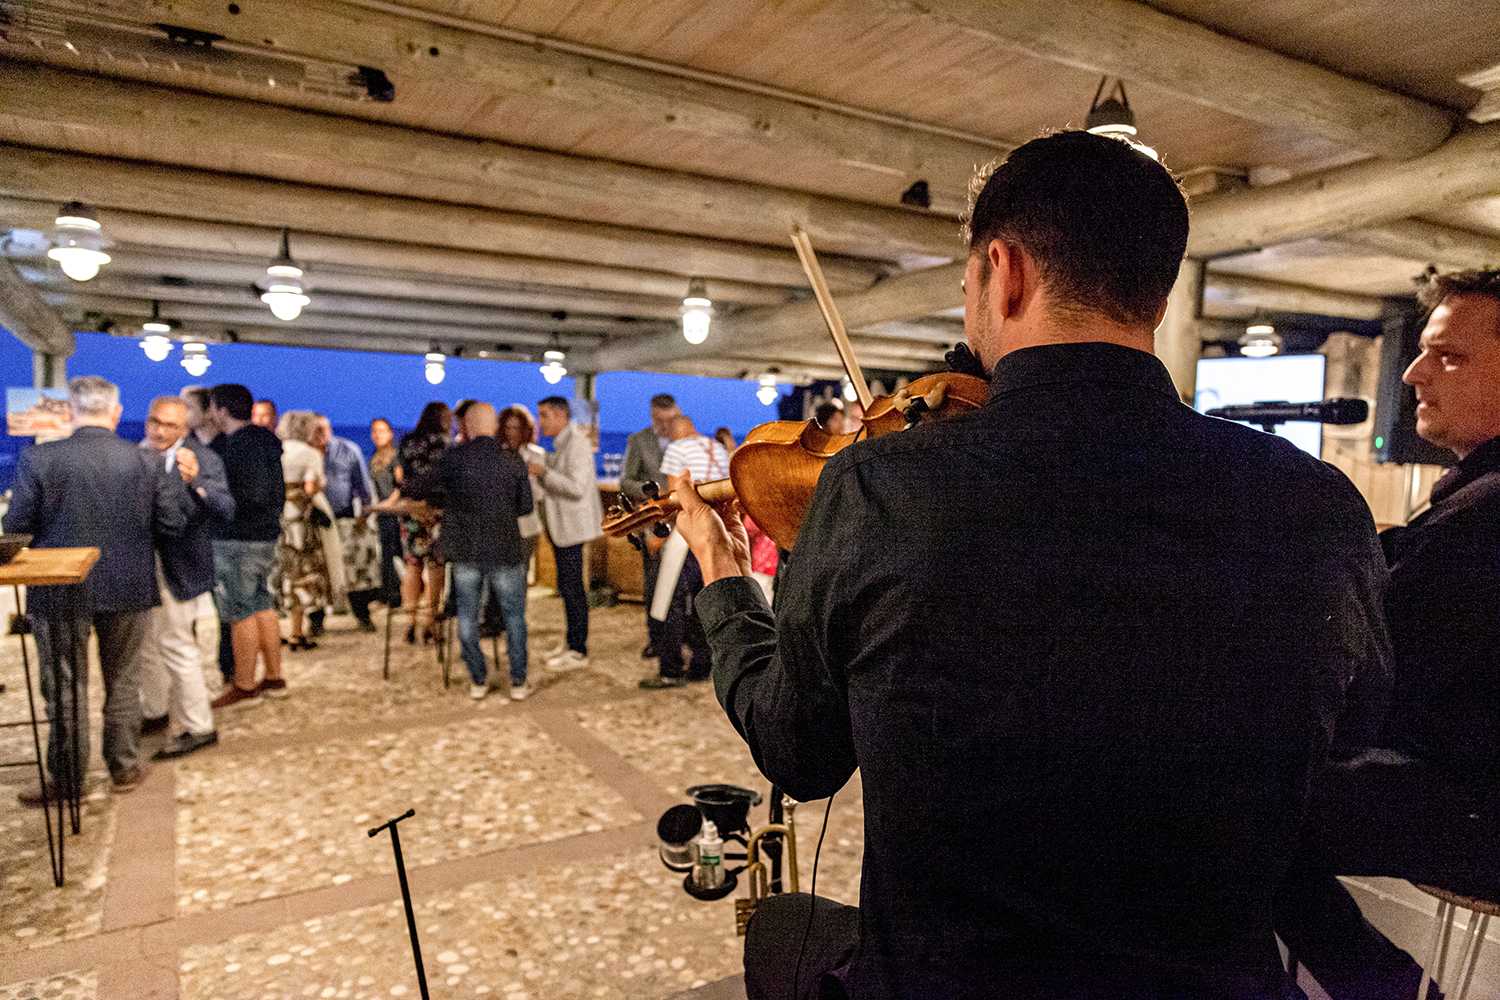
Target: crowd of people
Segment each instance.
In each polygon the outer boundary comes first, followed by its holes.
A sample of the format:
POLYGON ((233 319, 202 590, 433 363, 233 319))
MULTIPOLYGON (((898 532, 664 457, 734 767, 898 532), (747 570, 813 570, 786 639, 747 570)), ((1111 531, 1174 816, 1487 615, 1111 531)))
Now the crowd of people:
MULTIPOLYGON (((398 440, 392 421, 379 416, 369 424, 370 459, 357 442, 335 434, 328 416, 309 410, 284 410, 241 385, 193 386, 151 401, 142 442, 128 442, 115 433, 123 411, 118 386, 88 375, 69 382, 74 432, 23 452, 4 530, 32 534, 34 547, 96 546, 101 560, 81 587, 31 587, 27 608, 45 668, 41 673, 51 726, 48 751, 49 794, 81 782, 87 762, 72 757, 72 691, 86 704, 88 637, 96 633, 105 694, 103 751, 115 791, 126 792, 141 781, 140 736, 165 731, 158 759, 181 757, 217 743, 216 713, 289 696, 285 657, 317 648, 329 613, 349 611, 359 632, 375 633, 374 608, 406 611, 406 643, 434 643, 445 620, 456 616, 460 650, 476 701, 503 687, 513 701, 530 697, 527 603, 529 572, 541 533, 549 535, 566 622, 565 638, 540 654, 541 666, 561 673, 589 667, 589 601, 583 546, 601 537, 602 508, 589 429, 573 422, 570 401, 554 395, 529 408, 473 401, 426 404, 413 429, 398 440), (480 639, 505 635, 509 678, 486 661, 480 639), (202 667, 216 658, 223 684, 211 693, 202 667)), ((681 676, 681 645, 694 648, 698 673, 707 672, 704 645, 673 616, 680 655, 662 654, 662 677, 681 676)), ((686 423, 672 432, 679 452, 700 440, 686 423)), ((87 746, 87 711, 79 711, 79 746, 87 746)), ((25 804, 39 804, 42 788, 22 791, 25 804)), ((727 466, 724 448, 714 444, 714 462, 727 466)))

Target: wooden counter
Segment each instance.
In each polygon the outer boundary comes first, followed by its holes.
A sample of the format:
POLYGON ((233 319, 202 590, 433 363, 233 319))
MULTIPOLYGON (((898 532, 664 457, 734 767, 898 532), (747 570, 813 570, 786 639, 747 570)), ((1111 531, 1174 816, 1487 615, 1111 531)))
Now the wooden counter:
POLYGON ((69 585, 81 583, 87 576, 100 557, 100 549, 92 547, 75 548, 27 548, 20 551, 12 561, 0 567, 0 586, 20 585, 24 586, 69 585))

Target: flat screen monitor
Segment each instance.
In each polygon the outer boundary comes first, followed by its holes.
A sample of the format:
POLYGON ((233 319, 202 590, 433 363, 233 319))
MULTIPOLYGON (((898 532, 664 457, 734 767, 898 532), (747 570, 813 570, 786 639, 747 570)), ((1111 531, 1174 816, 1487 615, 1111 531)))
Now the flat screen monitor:
MULTIPOLYGON (((1320 354, 1292 354, 1260 358, 1237 357, 1200 359, 1197 364, 1197 376, 1194 406, 1200 412, 1223 406, 1273 401, 1311 402, 1324 400, 1326 357, 1320 354)), ((1278 424, 1274 432, 1315 457, 1321 457, 1322 427, 1319 423, 1298 421, 1278 424)))

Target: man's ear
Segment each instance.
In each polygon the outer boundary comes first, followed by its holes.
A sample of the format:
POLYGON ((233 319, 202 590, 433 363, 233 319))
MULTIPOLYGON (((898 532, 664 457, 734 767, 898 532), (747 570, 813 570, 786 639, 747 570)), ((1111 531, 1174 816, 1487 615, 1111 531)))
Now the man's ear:
POLYGON ((1009 319, 1020 312, 1029 298, 1036 292, 1039 278, 1034 260, 1018 245, 996 239, 990 241, 986 249, 987 262, 990 272, 989 297, 1000 319, 1009 319))

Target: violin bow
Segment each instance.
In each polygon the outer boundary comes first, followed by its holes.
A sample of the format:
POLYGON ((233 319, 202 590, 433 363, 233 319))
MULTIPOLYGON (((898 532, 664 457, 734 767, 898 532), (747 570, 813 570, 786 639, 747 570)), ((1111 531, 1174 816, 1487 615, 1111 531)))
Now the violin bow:
POLYGON ((873 398, 861 368, 855 356, 842 319, 834 303, 825 278, 807 233, 800 225, 793 225, 791 232, 791 238, 826 325, 832 337, 847 375, 856 392, 858 400, 863 408, 868 408, 873 398))

